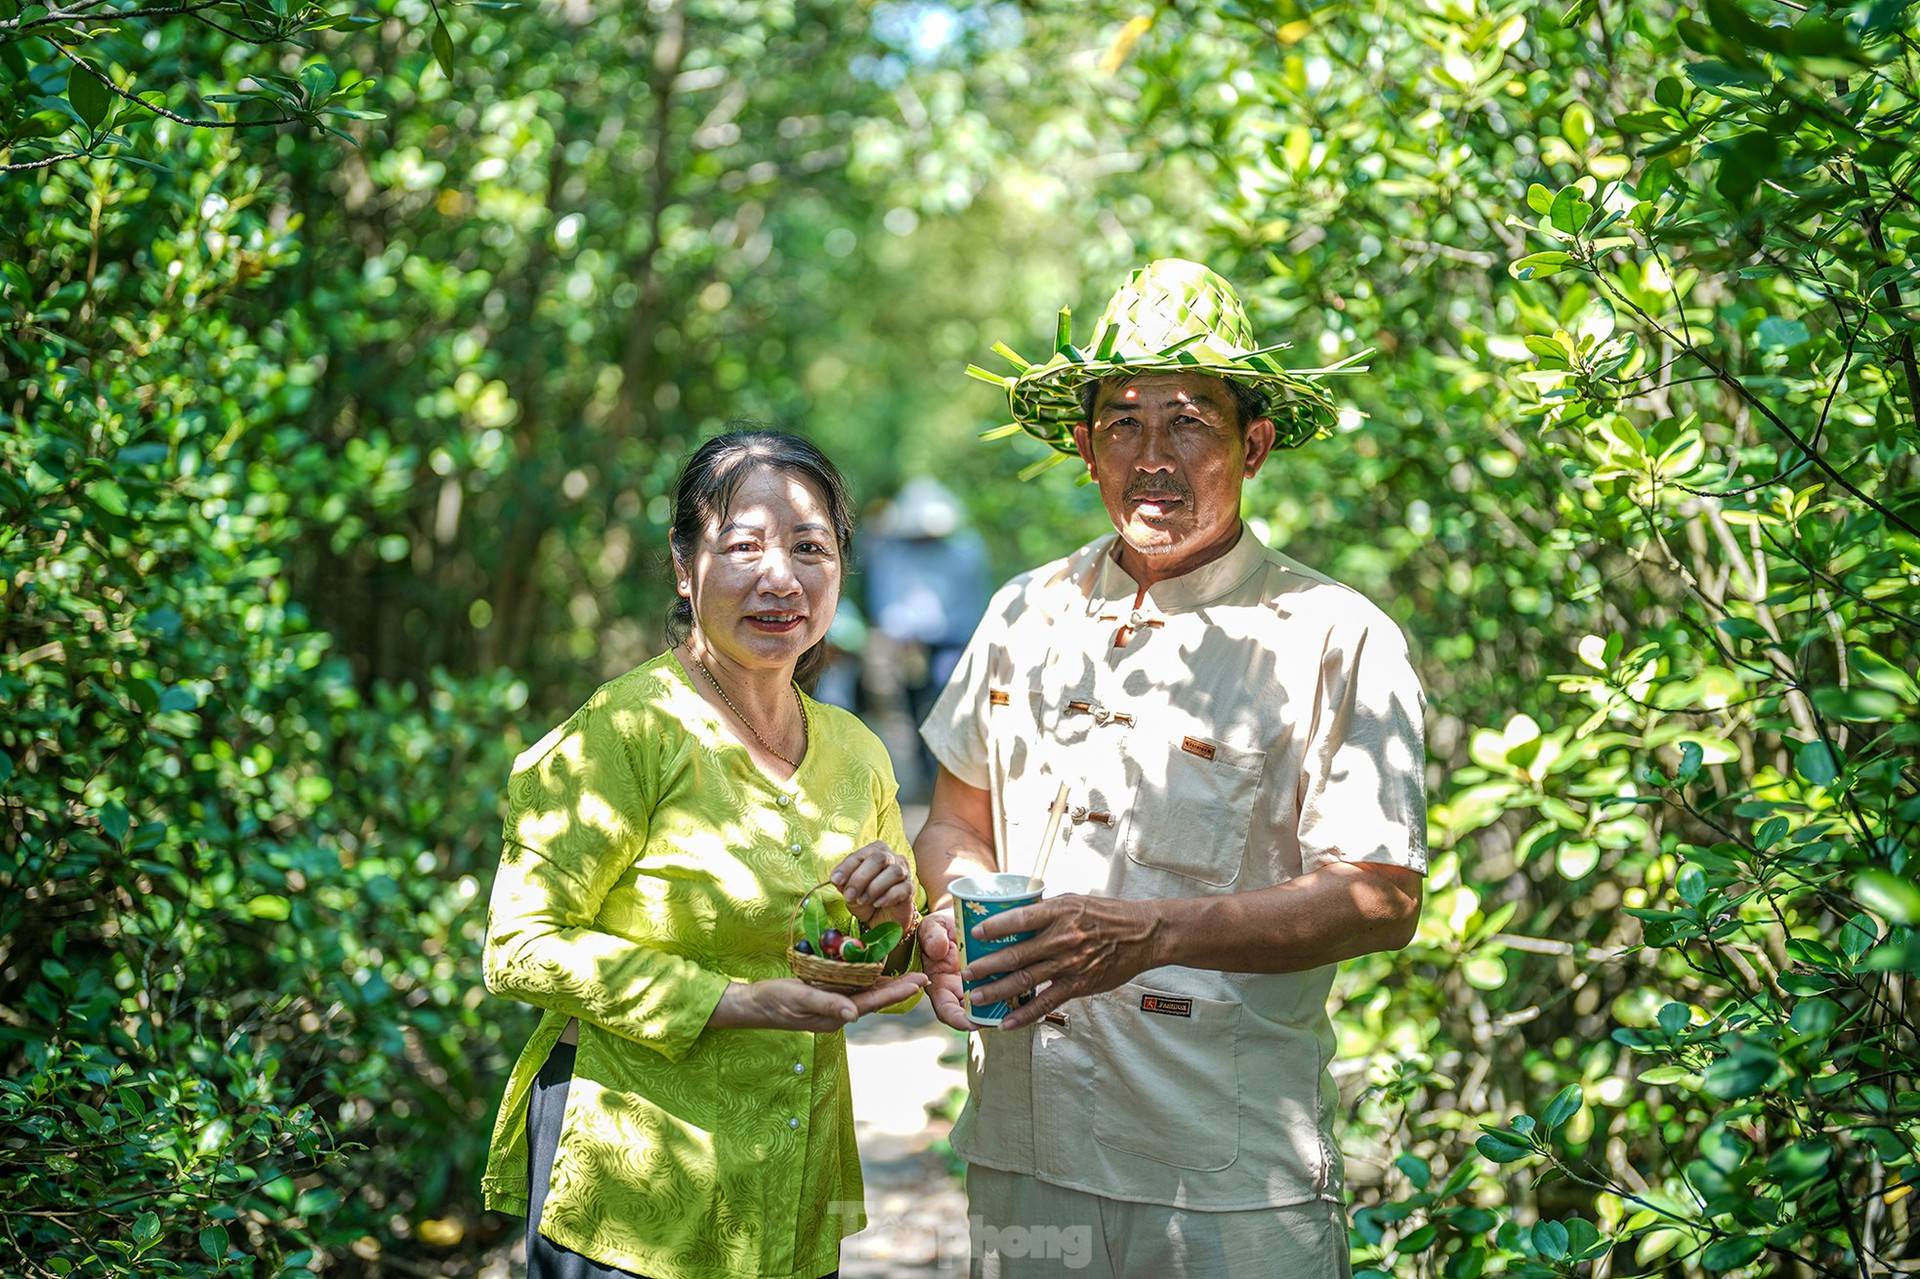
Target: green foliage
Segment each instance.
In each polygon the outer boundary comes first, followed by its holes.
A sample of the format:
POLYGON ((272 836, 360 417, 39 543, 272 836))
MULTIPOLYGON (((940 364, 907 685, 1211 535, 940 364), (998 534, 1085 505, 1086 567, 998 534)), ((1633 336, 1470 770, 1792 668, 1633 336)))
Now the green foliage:
POLYGON ((819 894, 815 893, 803 899, 800 910, 799 929, 801 937, 811 945, 816 953, 824 953, 822 938, 829 925, 826 907, 819 894))
MULTIPOLYGON (((340 76, 329 61, 298 55, 323 32, 361 27, 377 21, 369 15, 330 11, 315 3, 255 3, 251 0, 208 0, 176 6, 2 0, 0 15, 0 173, 32 171, 102 157, 150 171, 162 167, 145 138, 158 121, 211 130, 271 129, 297 124, 349 140, 348 124, 382 117, 355 105, 374 85, 359 75, 340 76), (199 79, 217 69, 226 92, 207 92, 199 79)), ((445 28, 436 22, 436 41, 445 39, 445 28)))
POLYGON ((883 957, 889 955, 900 943, 905 932, 897 922, 886 921, 863 933, 860 939, 868 954, 873 957, 883 957))
POLYGON ((0 1181, 9 1196, 6 1250, 37 1274, 295 1274, 363 1238, 377 1254, 393 1228, 464 1202, 481 1154, 503 1028, 480 1016, 466 958, 478 942, 480 878, 495 855, 485 818, 511 753, 525 686, 503 675, 437 679, 419 688, 359 684, 291 594, 284 564, 303 536, 273 418, 309 393, 312 377, 276 322, 249 328, 235 303, 298 251, 273 209, 274 182, 232 136, 169 126, 155 133, 175 164, 163 177, 105 161, 48 167, 23 187, 46 214, 7 218, 0 335, 8 428, 0 441, 0 938, 4 938, 0 1181))
POLYGON ((1393 1276, 1874 1273, 1913 1248, 1915 1084, 1915 566, 1915 9, 1909 5, 1330 3, 956 7, 673 0, 620 10, 399 3, 370 14, 227 1, 189 16, 1 6, 0 346, 0 1163, 9 1245, 41 1274, 258 1274, 456 1268, 508 1226, 474 1201, 492 1103, 525 1021, 481 996, 476 957, 500 782, 517 747, 657 645, 666 490, 687 444, 742 413, 811 431, 869 498, 924 470, 963 491, 1007 572, 1036 563, 1101 530, 1094 494, 1061 479, 1014 483, 1039 445, 974 443, 1003 411, 961 377, 996 342, 1042 342, 1062 300, 1088 316, 1127 267, 1164 252, 1204 258, 1245 288, 1256 325, 1312 364, 1377 347, 1333 438, 1274 459, 1248 496, 1260 532, 1385 604, 1412 635, 1433 706, 1430 910, 1412 949, 1351 964, 1342 981, 1356 1265, 1393 1276))
POLYGON ((1644 810, 1673 899, 1633 906, 1665 1005, 1614 1030, 1642 1083, 1671 1099, 1670 1163, 1636 1186, 1619 1166, 1593 1168, 1534 1132, 1551 1166, 1622 1205, 1614 1234, 1641 1254, 1692 1256, 1710 1273, 1799 1262, 1864 1270, 1904 1250, 1913 1230, 1886 1191, 1913 1175, 1917 1057, 1902 1011, 1912 974, 1914 753, 1915 530, 1898 495, 1920 437, 1907 252, 1920 221, 1901 208, 1916 145, 1911 19, 1891 9, 1812 15, 1790 28, 1764 27, 1723 1, 1670 31, 1699 55, 1677 68, 1699 91, 1654 86, 1657 110, 1623 115, 1621 131, 1650 140, 1636 181, 1563 187, 1535 231, 1563 251, 1576 296, 1588 307, 1579 336, 1560 328, 1533 363, 1543 444, 1593 496, 1562 511, 1590 545, 1624 544, 1664 578, 1673 618, 1626 652, 1595 638, 1581 651, 1592 671, 1557 681, 1591 707, 1581 733, 1607 726, 1623 739, 1582 749, 1586 770, 1633 770, 1608 807, 1644 810))
POLYGON ((811 946, 813 954, 831 958, 822 936, 831 928, 841 931, 847 939, 838 958, 850 963, 884 959, 900 944, 905 932, 900 924, 889 920, 863 928, 842 903, 828 905, 821 892, 816 891, 801 900, 797 921, 797 934, 811 946))
MULTIPOLYGON (((284 1103, 274 1081, 280 1058, 256 1059, 243 1048, 225 1055, 188 1049, 178 1066, 137 1071, 108 1052, 58 1040, 29 1047, 24 1075, 0 1081, 0 1139, 11 1149, 0 1176, 9 1203, 8 1252, 58 1274, 246 1274, 252 1249, 235 1249, 233 1231, 248 1239, 250 1218, 277 1222, 267 1254, 296 1269, 312 1256, 311 1234, 296 1218, 330 1211, 339 1198, 332 1190, 300 1189, 311 1173, 342 1152, 333 1134, 308 1105, 284 1103)), ((101 1008, 114 1002, 98 996, 98 969, 79 977, 55 959, 41 965, 47 988, 101 1008)))

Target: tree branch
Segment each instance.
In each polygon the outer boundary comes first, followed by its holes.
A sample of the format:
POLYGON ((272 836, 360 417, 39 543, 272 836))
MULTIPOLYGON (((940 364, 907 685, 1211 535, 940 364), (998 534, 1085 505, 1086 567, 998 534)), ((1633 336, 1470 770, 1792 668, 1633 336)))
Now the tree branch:
POLYGON ((53 11, 34 19, 14 18, 0 22, 0 33, 13 32, 15 37, 43 26, 69 26, 83 24, 106 23, 177 16, 189 16, 229 2, 229 0, 202 0, 196 3, 175 6, 111 11, 104 13, 82 12, 97 7, 103 0, 91 0, 72 9, 53 11))
POLYGON ((68 60, 85 71, 116 95, 136 106, 174 122, 191 127, 219 129, 240 129, 270 127, 299 122, 300 117, 290 115, 275 119, 255 121, 232 121, 190 118, 149 102, 117 84, 107 75, 57 41, 48 41, 68 60))
POLYGON ((1739 380, 1693 343, 1681 338, 1619 289, 1597 270, 1594 275, 1608 295, 1629 309, 1670 341, 1678 343, 1686 354, 1697 360, 1740 399, 1762 415, 1824 474, 1845 491, 1909 535, 1920 538, 1920 529, 1861 489, 1836 468, 1811 444, 1797 433, 1739 380))
POLYGON ((89 150, 60 153, 29 162, 0 164, 0 173, 29 171, 49 167, 69 160, 92 157, 93 152, 89 150))

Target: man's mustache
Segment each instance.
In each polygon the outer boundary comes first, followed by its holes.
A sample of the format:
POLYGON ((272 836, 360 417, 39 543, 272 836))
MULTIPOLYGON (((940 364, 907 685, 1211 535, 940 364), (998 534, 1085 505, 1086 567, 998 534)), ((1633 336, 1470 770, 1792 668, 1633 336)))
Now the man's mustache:
POLYGON ((1192 496, 1191 488, 1183 481, 1169 475, 1155 478, 1142 477, 1130 482, 1123 495, 1123 500, 1133 500, 1151 495, 1171 496, 1183 501, 1190 501, 1192 496))

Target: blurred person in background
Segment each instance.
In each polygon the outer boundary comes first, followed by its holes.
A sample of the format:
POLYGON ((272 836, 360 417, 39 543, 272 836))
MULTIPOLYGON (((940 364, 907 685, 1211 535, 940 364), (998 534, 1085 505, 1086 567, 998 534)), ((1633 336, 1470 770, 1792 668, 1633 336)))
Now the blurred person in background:
POLYGON ((869 630, 859 608, 850 600, 842 598, 827 631, 825 641, 827 656, 811 690, 816 700, 858 714, 864 710, 861 683, 862 669, 869 630))
MULTIPOLYGON (((943 689, 985 609, 989 594, 986 549, 978 533, 965 524, 965 511, 958 499, 934 478, 922 476, 909 479, 870 525, 864 553, 868 613, 873 627, 885 637, 910 722, 919 725, 943 689)), ((914 793, 929 793, 938 764, 917 737, 914 744, 921 784, 914 793)))

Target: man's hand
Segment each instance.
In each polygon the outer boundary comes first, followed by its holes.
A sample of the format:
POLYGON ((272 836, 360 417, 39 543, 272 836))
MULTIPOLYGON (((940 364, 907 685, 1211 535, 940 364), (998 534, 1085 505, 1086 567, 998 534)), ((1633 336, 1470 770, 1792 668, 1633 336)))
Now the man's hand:
POLYGON ((964 976, 969 979, 1005 975, 972 993, 977 1004, 1011 1000, 1050 982, 1031 1002, 1007 1015, 1001 1028, 1015 1029, 1032 1024, 1071 999, 1115 989, 1143 971, 1160 965, 1158 901, 1125 900, 1069 894, 996 914, 975 928, 984 941, 1034 931, 1035 937, 984 956, 967 966, 964 976))
POLYGON ((990 939, 1037 929, 1037 936, 968 964, 964 977, 1005 976, 973 992, 976 1003, 1012 999, 1049 981, 1052 985, 1002 1023, 1009 1029, 1029 1025, 1071 999, 1114 989, 1149 969, 1172 965, 1227 972, 1281 973, 1306 970, 1407 944, 1417 925, 1422 897, 1422 872, 1399 866, 1336 862, 1276 886, 1208 897, 1131 900, 1064 895, 994 915, 978 927, 990 939))
POLYGON ((936 1016, 942 1023, 961 1031, 978 1029, 969 1017, 959 974, 960 949, 952 917, 945 911, 924 917, 920 927, 919 940, 923 969, 928 981, 928 996, 936 1016))

